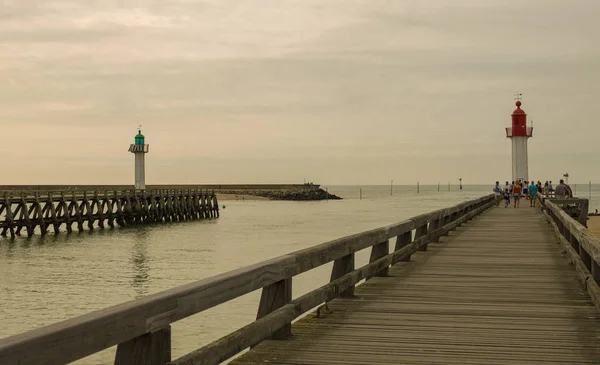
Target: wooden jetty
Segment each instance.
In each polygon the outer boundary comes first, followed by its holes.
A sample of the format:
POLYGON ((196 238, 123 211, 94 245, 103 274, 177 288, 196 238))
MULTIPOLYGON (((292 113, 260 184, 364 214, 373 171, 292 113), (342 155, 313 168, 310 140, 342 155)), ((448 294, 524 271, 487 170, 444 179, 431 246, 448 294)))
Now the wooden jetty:
POLYGON ((9 233, 13 238, 25 229, 28 236, 33 235, 37 227, 43 236, 52 226, 54 233, 58 233, 63 225, 67 232, 71 232, 74 223, 79 231, 83 231, 85 224, 88 229, 114 227, 115 223, 121 226, 148 223, 183 221, 219 217, 219 207, 215 193, 196 189, 160 189, 141 191, 130 190, 98 191, 77 190, 63 191, 4 191, 0 199, 0 235, 5 236, 9 233))
POLYGON ((600 359, 600 321, 597 310, 600 306, 600 242, 551 200, 545 200, 542 210, 525 206, 518 208, 494 207, 493 196, 486 196, 453 207, 418 216, 399 223, 335 240, 226 273, 28 332, 0 340, 0 364, 65 364, 118 344, 115 364, 150 365, 218 364, 250 347, 250 351, 233 360, 233 364, 531 364, 597 364, 600 359), (177 359, 171 359, 171 323, 259 289, 263 289, 256 321, 210 344, 177 359), (332 261, 331 282, 297 298, 292 298, 292 277, 332 261), (355 252, 371 249, 369 264, 355 269, 355 252), (315 308, 314 312, 292 324, 295 319, 315 308))

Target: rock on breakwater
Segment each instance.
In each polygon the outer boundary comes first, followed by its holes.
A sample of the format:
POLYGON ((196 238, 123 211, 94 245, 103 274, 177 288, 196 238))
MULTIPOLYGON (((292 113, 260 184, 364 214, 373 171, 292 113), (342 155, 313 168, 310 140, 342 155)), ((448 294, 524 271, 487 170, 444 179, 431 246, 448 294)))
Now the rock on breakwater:
POLYGON ((330 200, 341 200, 342 198, 333 194, 331 194, 321 188, 313 189, 259 189, 237 190, 215 190, 217 196, 220 194, 226 194, 230 196, 234 195, 245 196, 257 196, 267 198, 272 200, 293 201, 307 201, 330 200))

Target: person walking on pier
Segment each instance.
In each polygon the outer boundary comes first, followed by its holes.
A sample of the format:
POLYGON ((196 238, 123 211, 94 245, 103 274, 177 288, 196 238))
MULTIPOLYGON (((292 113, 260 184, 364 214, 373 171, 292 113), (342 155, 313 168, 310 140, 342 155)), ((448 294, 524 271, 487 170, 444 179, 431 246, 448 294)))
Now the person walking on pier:
POLYGON ((496 181, 496 183, 494 187, 493 186, 494 198, 494 202, 496 207, 499 207, 500 201, 502 197, 502 190, 500 186, 499 185, 499 181, 496 181))
POLYGON ((538 187, 535 185, 533 180, 532 179, 531 183, 528 188, 530 200, 530 207, 535 207, 535 204, 537 192, 538 187))
POLYGON ((504 192, 505 208, 509 206, 507 205, 510 205, 510 199, 512 192, 512 188, 508 181, 506 181, 503 192, 504 192))
POLYGON ((525 199, 529 199, 528 190, 529 185, 528 181, 523 181, 525 182, 521 185, 522 189, 522 192, 523 196, 525 199))
POLYGON ((514 204, 514 208, 520 207, 519 206, 520 201, 522 190, 522 189, 521 185, 517 182, 518 183, 514 184, 512 193, 513 193, 514 204))

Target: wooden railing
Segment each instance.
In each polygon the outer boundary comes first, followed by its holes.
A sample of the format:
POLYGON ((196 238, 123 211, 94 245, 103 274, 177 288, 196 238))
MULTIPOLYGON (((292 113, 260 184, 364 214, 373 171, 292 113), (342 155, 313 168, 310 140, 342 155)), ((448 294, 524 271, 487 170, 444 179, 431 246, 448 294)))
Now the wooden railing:
POLYGON ((456 206, 417 216, 399 223, 335 240, 229 272, 41 328, 0 340, 0 364, 65 364, 117 345, 115 364, 152 365, 217 364, 268 338, 284 339, 291 335, 291 322, 302 314, 337 297, 352 297, 357 283, 364 279, 386 275, 389 266, 400 261, 408 261, 417 250, 427 250, 428 243, 438 241, 440 237, 493 205, 493 195, 488 195, 456 206), (263 289, 256 321, 208 345, 171 362, 171 329, 170 324, 256 290, 263 289), (333 261, 333 267, 329 283, 298 298, 292 300, 292 277, 333 261), (355 269, 355 252, 371 247, 369 264, 355 269), (394 249, 390 254, 389 243, 390 238, 396 238, 394 249))
POLYGON ((545 207, 545 202, 550 201, 562 208, 567 214, 582 225, 587 227, 587 221, 589 206, 589 200, 584 198, 574 198, 558 199, 554 197, 544 196, 538 196, 541 203, 541 206, 545 207))
POLYGON ((599 310, 600 308, 600 241, 585 228, 581 223, 569 216, 559 205, 562 201, 555 201, 546 199, 543 202, 545 209, 543 209, 545 215, 555 231, 559 239, 558 241, 574 266, 594 303, 599 310))

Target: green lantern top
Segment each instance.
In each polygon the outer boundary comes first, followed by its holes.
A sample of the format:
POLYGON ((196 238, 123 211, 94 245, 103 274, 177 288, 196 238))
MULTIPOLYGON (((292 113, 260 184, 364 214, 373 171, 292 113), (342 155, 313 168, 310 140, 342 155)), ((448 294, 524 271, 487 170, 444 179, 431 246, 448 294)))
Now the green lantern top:
POLYGON ((138 130, 138 134, 135 137, 135 145, 144 145, 144 142, 145 138, 143 134, 142 136, 141 130, 138 130))

